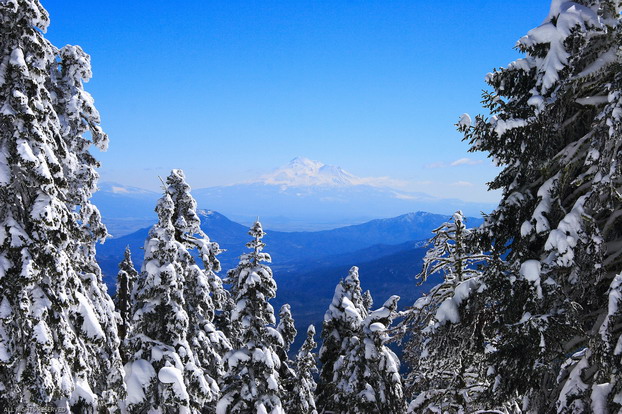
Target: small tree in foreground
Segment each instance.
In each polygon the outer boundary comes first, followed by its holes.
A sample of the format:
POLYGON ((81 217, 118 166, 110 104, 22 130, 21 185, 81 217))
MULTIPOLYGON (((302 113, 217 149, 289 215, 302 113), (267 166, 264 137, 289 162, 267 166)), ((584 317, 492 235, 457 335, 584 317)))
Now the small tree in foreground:
POLYGON ((224 357, 225 374, 221 381, 222 395, 217 407, 217 413, 261 413, 279 414, 284 413, 282 401, 282 387, 279 376, 281 362, 277 354, 277 349, 285 345, 280 333, 274 328, 275 318, 272 306, 267 302, 276 296, 276 284, 272 276, 272 269, 261 262, 271 262, 270 256, 262 251, 265 245, 261 240, 265 234, 258 220, 251 228, 249 233, 253 238, 247 245, 251 252, 241 256, 238 266, 228 273, 228 280, 231 284, 235 307, 232 312, 232 323, 239 327, 239 337, 231 350, 224 357))
POLYGON ((187 249, 194 247, 199 239, 194 235, 200 234, 196 205, 189 193, 189 188, 180 170, 173 170, 167 179, 165 193, 156 206, 159 222, 151 230, 145 244, 145 256, 141 273, 136 285, 132 335, 126 341, 131 360, 126 366, 128 390, 127 407, 129 411, 193 412, 200 413, 214 409, 219 396, 219 390, 216 380, 210 373, 219 373, 221 361, 216 347, 223 342, 222 335, 215 331, 211 322, 214 314, 210 294, 209 283, 204 271, 198 267, 187 249))
POLYGON ((124 258, 119 265, 119 271, 117 275, 116 292, 114 300, 116 308, 119 313, 121 320, 118 327, 120 341, 123 341, 131 329, 131 306, 134 301, 133 292, 134 284, 138 277, 138 273, 134 267, 131 257, 132 256, 128 245, 124 253, 124 258))
POLYGON ((314 394, 317 386, 313 376, 317 371, 315 355, 311 352, 317 345, 314 339, 315 333, 314 325, 310 325, 307 330, 307 337, 296 357, 295 366, 296 380, 288 401, 288 413, 313 414, 317 414, 314 394))
POLYGON ((337 372, 340 367, 335 365, 340 358, 344 356, 351 341, 360 341, 360 334, 362 321, 368 315, 359 281, 358 268, 354 266, 350 270, 348 276, 337 284, 332 301, 324 317, 323 327, 321 335, 322 339, 322 345, 319 351, 319 359, 321 363, 320 380, 317 390, 317 406, 319 412, 331 411, 340 412, 347 411, 348 407, 346 399, 341 390, 336 387, 337 372))

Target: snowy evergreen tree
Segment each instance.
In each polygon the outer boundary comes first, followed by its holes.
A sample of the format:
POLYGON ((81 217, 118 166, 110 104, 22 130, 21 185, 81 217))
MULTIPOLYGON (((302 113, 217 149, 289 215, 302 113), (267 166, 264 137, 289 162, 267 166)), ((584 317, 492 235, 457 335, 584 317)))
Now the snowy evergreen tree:
POLYGON ((116 292, 114 300, 116 308, 120 315, 121 320, 118 326, 119 337, 122 342, 131 330, 131 308, 134 301, 133 292, 134 284, 138 276, 138 272, 136 271, 132 261, 129 246, 127 246, 124 255, 124 259, 119 265, 119 271, 117 275, 116 292))
POLYGON ((279 312, 279 323, 277 326, 277 330, 281 335, 283 339, 284 344, 283 349, 286 356, 288 354, 291 346, 294 341, 297 334, 297 331, 295 327, 293 318, 291 314, 291 308, 289 304, 283 304, 279 312))
POLYGON ((484 358, 493 381, 485 396, 490 405, 526 412, 618 412, 622 407, 620 376, 620 348, 613 345, 619 339, 621 327, 610 323, 620 317, 617 310, 619 281, 616 277, 622 269, 622 240, 621 155, 622 79, 620 48, 620 5, 619 1, 592 0, 572 2, 553 1, 548 16, 542 25, 530 31, 516 46, 526 57, 486 76, 493 91, 484 95, 484 105, 493 114, 489 119, 478 115, 473 126, 466 115, 459 124, 474 150, 486 151, 504 169, 489 186, 504 192, 499 206, 486 220, 473 239, 496 257, 481 277, 482 291, 469 297, 465 306, 474 309, 472 318, 462 318, 461 322, 476 340, 461 351, 463 355, 484 358))
POLYGON ((314 379, 314 375, 317 371, 316 360, 315 356, 312 352, 318 344, 314 341, 315 331, 315 327, 311 324, 307 330, 307 337, 296 357, 295 365, 296 379, 294 387, 288 398, 287 413, 312 414, 317 414, 315 398, 316 383, 314 379))
POLYGON ((401 377, 399 373, 400 363, 398 357, 385 345, 389 338, 387 331, 391 324, 397 309, 398 296, 392 296, 381 308, 370 313, 361 324, 361 332, 356 336, 352 336, 346 340, 344 350, 334 365, 334 380, 338 397, 338 402, 333 409, 334 413, 345 414, 361 414, 375 412, 381 413, 388 412, 397 414, 405 412, 405 405, 401 377))
POLYGON ((363 295, 363 306, 369 311, 371 311, 373 304, 373 298, 370 291, 368 290, 366 290, 363 295))
POLYGON ((262 252, 265 245, 261 240, 265 234, 258 220, 251 228, 249 233, 254 239, 245 245, 253 251, 241 256, 238 266, 229 272, 228 280, 232 285, 232 295, 236 305, 232 313, 232 323, 239 327, 239 337, 233 349, 224 356, 226 373, 221 382, 222 395, 217 407, 217 413, 265 413, 278 414, 284 412, 281 401, 282 391, 279 376, 281 362, 276 350, 284 345, 283 337, 274 327, 275 321, 274 310, 268 301, 276 296, 276 286, 270 267, 261 262, 271 262, 270 254, 262 252))
POLYGON ((131 354, 130 362, 125 366, 128 389, 127 408, 132 412, 192 412, 199 413, 214 409, 219 393, 218 385, 209 372, 220 372, 220 356, 213 345, 222 343, 222 335, 214 329, 211 323, 213 312, 208 279, 204 271, 197 266, 188 250, 188 246, 196 246, 201 240, 194 235, 199 234, 194 201, 189 194, 189 189, 180 170, 173 170, 167 181, 166 192, 155 207, 160 221, 151 230, 145 244, 145 258, 135 292, 136 302, 133 315, 133 332, 126 342, 131 354))
POLYGON ((341 390, 337 388, 335 380, 338 373, 335 364, 345 354, 348 347, 353 346, 352 341, 361 342, 362 322, 368 312, 364 302, 359 280, 358 267, 351 267, 348 276, 337 285, 332 301, 324 317, 322 335, 322 345, 319 352, 319 357, 321 364, 320 380, 317 391, 317 405, 319 413, 332 411, 341 412, 348 409, 346 399, 341 390))
POLYGON ((279 312, 279 322, 276 329, 280 333, 283 340, 283 346, 276 346, 276 351, 281 363, 279 371, 279 377, 283 392, 282 405, 285 412, 295 412, 292 403, 295 397, 294 393, 296 386, 297 378, 295 370, 295 363, 289 359, 288 354, 291 346, 295 339, 297 332, 291 312, 291 308, 289 304, 283 304, 279 312))
POLYGON ((102 281, 101 271, 95 261, 95 243, 107 236, 99 212, 89 201, 98 177, 95 168, 99 165, 89 151, 91 144, 105 150, 108 138, 99 127, 99 116, 91 98, 81 85, 91 77, 89 57, 79 47, 67 46, 59 51, 42 36, 50 22, 47 13, 37 0, 0 1, 0 264, 0 400, 0 407, 11 412, 23 411, 29 405, 58 407, 83 412, 117 408, 117 401, 125 395, 114 306, 102 281))
POLYGON ((177 169, 172 171, 166 181, 167 192, 171 197, 174 207, 172 219, 175 229, 175 239, 182 244, 185 249, 181 251, 179 259, 184 269, 184 291, 185 309, 188 315, 189 321, 187 336, 191 347, 196 355, 198 364, 214 379, 219 378, 223 374, 221 357, 232 347, 223 333, 215 327, 214 321, 216 310, 216 304, 221 307, 223 301, 227 296, 220 279, 214 272, 220 270, 220 263, 216 257, 221 251, 217 243, 211 242, 209 238, 200 227, 200 219, 197 213, 197 203, 190 193, 190 186, 186 183, 184 174, 182 170, 177 169), (193 249, 197 250, 203 264, 203 269, 199 268, 194 259, 189 253, 193 249))
POLYGON ((409 390, 416 398, 410 403, 409 412, 471 412, 477 408, 475 401, 486 381, 485 375, 481 375, 480 359, 473 360, 470 355, 463 355, 456 351, 464 347, 463 341, 471 341, 470 337, 460 324, 461 314, 469 313, 469 309, 462 309, 462 305, 466 298, 481 287, 481 272, 477 270, 477 264, 483 264, 489 257, 481 253, 470 250, 469 236, 472 230, 467 229, 462 212, 458 211, 453 215, 451 220, 433 231, 434 236, 429 243, 430 247, 424 258, 422 271, 417 276, 422 282, 437 273, 443 276, 443 281, 431 289, 429 293, 418 299, 401 325, 405 328, 409 339, 404 351, 405 358, 411 368, 408 378, 409 390))

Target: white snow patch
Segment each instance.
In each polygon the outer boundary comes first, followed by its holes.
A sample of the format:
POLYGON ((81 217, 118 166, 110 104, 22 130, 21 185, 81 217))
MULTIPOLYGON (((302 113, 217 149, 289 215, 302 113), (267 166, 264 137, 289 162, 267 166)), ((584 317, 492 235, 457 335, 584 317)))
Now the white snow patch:
POLYGON ((12 315, 13 311, 8 300, 6 296, 4 296, 1 303, 0 304, 0 319, 6 319, 10 316, 12 315))
POLYGON ((88 404, 93 404, 97 398, 90 387, 90 386, 85 380, 76 378, 74 382, 74 387, 75 387, 70 399, 72 405, 76 404, 81 400, 88 404))
POLYGON ((10 65, 19 67, 26 68, 26 64, 23 52, 20 48, 17 48, 12 51, 10 56, 9 63, 10 65))
POLYGON ((472 120, 469 114, 467 113, 463 113, 465 114, 462 114, 457 124, 459 128, 466 129, 472 126, 472 120))
POLYGON ((52 344, 52 335, 50 330, 45 321, 41 320, 33 328, 33 336, 37 342, 43 345, 48 345, 52 344))
POLYGON ((162 367, 158 373, 158 378, 162 383, 171 384, 174 392, 181 400, 188 400, 189 398, 183 379, 181 371, 177 368, 173 367, 162 367))
POLYGON ((538 297, 541 299, 543 298, 542 291, 540 283, 541 267, 540 261, 536 260, 527 260, 521 264, 520 271, 520 275, 526 280, 530 281, 535 285, 538 297))
POLYGON ((93 338, 104 338, 105 336, 97 317, 94 311, 86 297, 79 292, 76 292, 75 294, 79 302, 78 312, 83 316, 82 330, 86 333, 88 337, 93 338))
POLYGON ((609 383, 605 383, 601 384, 594 384, 592 388, 591 399, 591 405, 593 413, 604 413, 608 412, 608 403, 607 399, 610 392, 612 390, 613 384, 609 383))
POLYGON ((126 364, 124 368, 125 372, 125 381, 127 388, 127 403, 132 404, 137 404, 144 400, 145 395, 144 390, 155 376, 155 371, 150 362, 143 359, 140 359, 126 364))
POLYGON ((439 323, 441 325, 445 324, 448 321, 452 323, 458 323, 460 320, 460 318, 457 304, 454 302, 452 298, 446 298, 441 304, 437 310, 435 318, 439 323))

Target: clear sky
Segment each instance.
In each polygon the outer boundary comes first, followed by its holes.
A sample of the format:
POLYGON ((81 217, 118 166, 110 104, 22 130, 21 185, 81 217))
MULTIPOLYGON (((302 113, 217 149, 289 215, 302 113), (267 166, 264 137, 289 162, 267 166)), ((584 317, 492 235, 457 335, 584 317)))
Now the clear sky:
POLYGON ((480 98, 485 74, 520 57, 512 46, 530 29, 540 24, 548 12, 549 0, 400 1, 245 1, 229 0, 215 1, 41 0, 52 18, 47 37, 57 46, 79 44, 92 56, 93 80, 86 85, 102 116, 102 125, 111 138, 109 152, 97 154, 102 163, 102 180, 152 189, 158 188, 157 174, 164 175, 172 168, 183 168, 193 188, 244 181, 302 156, 339 166, 356 175, 366 177, 389 177, 407 189, 475 201, 493 201, 498 196, 486 193, 484 183, 492 179, 497 170, 483 154, 471 154, 453 125, 462 113, 481 114, 480 98))

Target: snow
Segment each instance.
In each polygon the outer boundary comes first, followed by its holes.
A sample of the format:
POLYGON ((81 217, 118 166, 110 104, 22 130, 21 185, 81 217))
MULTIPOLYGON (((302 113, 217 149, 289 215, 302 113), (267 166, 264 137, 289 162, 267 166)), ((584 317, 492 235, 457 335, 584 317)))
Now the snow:
POLYGON ((38 159, 34 154, 30 146, 26 140, 21 139, 17 141, 16 148, 20 157, 25 161, 34 163, 38 165, 38 159))
POLYGON ((277 380, 274 375, 272 375, 272 374, 268 376, 267 381, 268 389, 274 390, 278 390, 279 389, 279 385, 277 380))
POLYGON ((39 344, 46 345, 52 345, 52 335, 50 330, 45 321, 41 320, 33 328, 33 334, 34 338, 39 344))
POLYGON ((604 383, 602 384, 597 384, 593 385, 592 389, 591 398, 591 407, 593 413, 608 413, 608 403, 607 398, 611 390, 612 390, 613 384, 609 383, 604 383))
POLYGON ((3 338, 6 338, 6 331, 5 333, 2 327, 0 327, 0 339, 3 339, 3 340, 0 341, 0 361, 7 362, 9 362, 11 358, 11 354, 5 344, 6 342, 3 338))
MULTIPOLYGON (((314 161, 304 157, 296 157, 288 164, 260 177, 256 180, 249 183, 256 183, 279 186, 283 192, 290 187, 310 187, 314 186, 343 187, 362 185, 379 186, 386 186, 391 180, 386 177, 358 177, 348 172, 337 166, 323 164, 322 162, 314 161)), ((305 193, 299 193, 300 197, 305 193)))
POLYGON ((231 354, 227 359, 227 363, 229 367, 236 367, 239 363, 240 361, 245 362, 249 361, 251 358, 248 354, 248 353, 242 350, 240 350, 231 354))
POLYGON ((520 234, 521 232, 521 237, 525 237, 529 235, 532 231, 533 230, 533 226, 530 221, 524 221, 522 225, 521 224, 520 234))
POLYGON ((521 264, 520 269, 520 273, 521 277, 531 282, 536 286, 537 294, 540 299, 543 297, 540 282, 541 269, 541 265, 540 261, 536 260, 527 260, 521 264))
MULTIPOLYGON (((610 318, 614 315, 618 314, 620 304, 622 304, 622 273, 618 273, 614 278, 610 285, 608 296, 608 302, 607 315, 600 328, 599 329, 599 333, 607 347, 610 340, 609 336, 610 322, 610 318)), ((614 355, 618 355, 622 349, 618 349, 622 343, 622 334, 620 337, 621 341, 614 351, 614 355)))
POLYGON ((544 246, 547 251, 555 250, 558 255, 556 261, 558 265, 567 267, 574 263, 574 252, 572 249, 577 245, 582 229, 582 218, 584 214, 584 205, 587 196, 585 195, 580 197, 575 203, 572 209, 560 222, 557 228, 551 231, 544 246))
POLYGON ((158 378, 162 383, 171 384, 176 396, 182 400, 188 400, 189 398, 183 379, 181 371, 177 368, 169 366, 160 369, 158 373, 158 378))
POLYGON ((457 303, 451 298, 446 298, 441 304, 437 310, 435 315, 435 319, 442 325, 448 321, 452 323, 459 323, 460 319, 457 303))
POLYGON ((575 101, 580 104, 583 105, 593 105, 591 106, 602 105, 608 103, 608 96, 604 95, 605 96, 590 96, 581 98, 577 98, 575 101))
POLYGON ((464 300, 468 298, 473 291, 477 290, 480 284, 479 283, 478 278, 471 278, 461 283, 455 288, 453 300, 459 307, 464 300))
POLYGON ((93 392, 89 385, 85 380, 76 378, 74 382, 74 390, 71 396, 70 401, 72 405, 77 404, 81 399, 88 404, 92 404, 96 401, 97 397, 93 392))
POLYGON ((502 120, 495 116, 491 118, 491 121, 494 126, 494 130, 500 138, 508 131, 517 128, 523 127, 528 125, 532 120, 530 119, 527 120, 523 119, 514 119, 502 120))
POLYGON ((93 338, 105 338, 105 335, 101 327, 97 317, 90 304, 86 297, 80 292, 75 292, 75 295, 79 302, 78 311, 83 317, 82 330, 86 333, 88 337, 93 338))
POLYGON ((550 225, 548 220, 546 217, 550 210, 552 205, 551 196, 552 191, 558 180, 559 172, 543 183, 541 187, 538 189, 537 196, 541 199, 533 213, 533 217, 535 220, 536 233, 542 233, 550 230, 550 225))
POLYGON ((588 389, 588 385, 584 383, 581 377, 583 372, 589 366, 587 359, 588 358, 582 357, 577 364, 572 370, 561 391, 559 401, 561 408, 567 408, 568 398, 576 395, 580 395, 588 389))
POLYGON ((472 124, 472 120, 469 114, 465 113, 463 114, 462 114, 457 124, 459 128, 465 128, 463 129, 469 128, 472 124))
POLYGON ((2 302, 0 302, 0 319, 5 319, 9 318, 12 314, 13 312, 9 302, 6 296, 4 296, 2 300, 2 302))
POLYGON ((564 42, 570 34, 572 29, 578 27, 585 29, 586 26, 600 26, 599 18, 594 11, 587 7, 575 3, 562 0, 553 0, 550 10, 549 15, 542 25, 529 31, 518 43, 530 47, 535 45, 548 43, 550 47, 548 52, 544 58, 537 58, 538 71, 542 74, 539 80, 539 87, 543 96, 559 79, 559 72, 567 65, 570 54, 565 48, 564 42))
POLYGON ((343 306, 343 312, 346 319, 352 322, 357 324, 361 322, 362 318, 358 310, 355 306, 351 300, 344 296, 342 300, 341 306, 343 306))
POLYGON ((11 169, 7 157, 7 152, 3 148, 0 152, 0 185, 6 185, 10 183, 11 177, 11 169))
POLYGON ((23 51, 19 48, 15 48, 12 52, 10 56, 9 63, 10 65, 25 68, 27 67, 24 57, 23 51))
POLYGON ((127 388, 127 403, 134 404, 140 403, 144 399, 145 395, 144 390, 155 376, 155 370, 149 362, 143 359, 140 359, 126 364, 124 368, 125 370, 125 381, 127 388))

